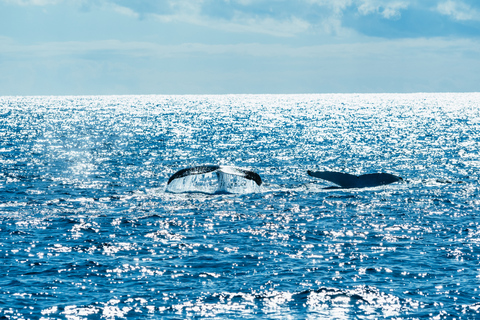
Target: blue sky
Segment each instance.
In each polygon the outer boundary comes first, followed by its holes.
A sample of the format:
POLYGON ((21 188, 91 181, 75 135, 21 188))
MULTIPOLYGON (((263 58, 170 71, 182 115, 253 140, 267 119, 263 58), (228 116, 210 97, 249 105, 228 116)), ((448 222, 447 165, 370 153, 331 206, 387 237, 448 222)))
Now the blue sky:
POLYGON ((480 91, 480 0, 297 0, 138 0, 0 0, 0 95, 166 94, 293 93, 432 92, 459 92, 480 91))

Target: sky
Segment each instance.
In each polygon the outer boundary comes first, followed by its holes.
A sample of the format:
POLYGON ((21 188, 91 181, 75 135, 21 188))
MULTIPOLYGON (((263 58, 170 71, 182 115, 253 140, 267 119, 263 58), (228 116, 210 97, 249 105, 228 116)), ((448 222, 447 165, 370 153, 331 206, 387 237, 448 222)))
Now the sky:
POLYGON ((474 0, 184 0, 0 0, 0 96, 13 95, 100 95, 123 94, 262 94, 329 93, 480 92, 480 1, 474 0))

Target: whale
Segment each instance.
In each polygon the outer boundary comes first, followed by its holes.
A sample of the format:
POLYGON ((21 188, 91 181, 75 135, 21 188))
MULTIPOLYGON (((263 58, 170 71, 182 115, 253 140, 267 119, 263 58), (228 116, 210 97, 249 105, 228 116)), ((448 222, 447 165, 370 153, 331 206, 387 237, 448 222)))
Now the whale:
POLYGON ((312 171, 308 170, 307 174, 313 177, 322 179, 328 181, 332 182, 339 186, 328 187, 328 189, 336 189, 341 188, 345 189, 350 188, 364 188, 380 186, 389 184, 403 180, 402 178, 388 173, 375 173, 359 175, 359 176, 346 173, 329 171, 312 171))
POLYGON ((259 187, 262 183, 262 178, 256 173, 252 171, 245 169, 237 167, 232 166, 212 165, 204 165, 200 166, 197 166, 185 168, 178 171, 171 176, 166 184, 168 185, 174 181, 174 180, 192 175, 198 175, 212 172, 216 172, 218 174, 224 173, 239 176, 255 182, 259 187))

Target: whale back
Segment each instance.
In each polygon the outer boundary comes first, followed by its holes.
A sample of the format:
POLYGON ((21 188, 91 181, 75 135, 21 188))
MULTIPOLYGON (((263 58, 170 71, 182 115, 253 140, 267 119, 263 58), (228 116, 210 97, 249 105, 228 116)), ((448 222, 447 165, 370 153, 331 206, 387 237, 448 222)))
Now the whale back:
POLYGON ((307 171, 308 175, 325 180, 332 182, 344 188, 353 188, 358 187, 358 178, 357 176, 346 173, 326 171, 318 171, 314 172, 310 171, 307 171))
POLYGON ((327 171, 307 171, 307 174, 311 176, 332 182, 336 184, 342 188, 359 188, 372 187, 384 185, 403 180, 401 178, 391 174, 385 173, 375 173, 362 175, 358 176, 346 173, 327 171))
POLYGON ((367 174, 359 176, 360 183, 365 187, 371 187, 390 184, 401 180, 403 179, 399 177, 391 174, 385 173, 374 173, 370 174, 367 174))

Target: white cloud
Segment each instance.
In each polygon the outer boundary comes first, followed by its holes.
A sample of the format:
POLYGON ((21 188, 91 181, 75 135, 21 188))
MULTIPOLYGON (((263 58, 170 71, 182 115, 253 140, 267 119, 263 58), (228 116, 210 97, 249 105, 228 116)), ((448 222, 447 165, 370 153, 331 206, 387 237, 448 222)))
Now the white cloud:
POLYGON ((365 15, 374 13, 378 13, 382 15, 385 19, 399 18, 401 15, 401 11, 408 8, 410 2, 404 1, 390 1, 368 0, 361 0, 358 5, 358 13, 365 15))
POLYGON ((119 94, 158 93, 271 93, 319 92, 375 92, 450 91, 469 91, 478 90, 480 67, 478 60, 480 53, 480 41, 465 39, 454 40, 437 38, 433 39, 373 40, 367 42, 295 46, 284 44, 249 43, 227 44, 213 44, 191 43, 168 45, 149 42, 115 41, 53 42, 31 45, 19 44, 6 37, 0 37, 0 55, 4 57, 0 62, 0 94, 119 94), (453 85, 444 86, 443 80, 453 85))
POLYGON ((62 0, 4 0, 2 1, 8 4, 12 4, 22 6, 42 6, 53 5, 58 4, 62 2, 62 0))
POLYGON ((331 57, 340 58, 365 57, 398 56, 399 60, 405 53, 412 58, 419 53, 433 55, 458 55, 464 53, 475 56, 480 56, 480 42, 474 40, 464 39, 452 40, 440 38, 401 39, 397 40, 370 41, 361 43, 350 43, 298 46, 282 44, 242 43, 236 44, 215 44, 187 43, 175 45, 166 45, 150 42, 142 42, 110 40, 102 41, 86 41, 52 42, 30 45, 19 44, 7 37, 0 37, 0 54, 19 60, 35 58, 41 59, 46 58, 54 58, 64 56, 84 58, 99 53, 109 53, 105 56, 145 57, 170 58, 181 55, 185 57, 200 54, 232 55, 232 54, 256 57, 276 57, 283 56, 293 58, 310 58, 331 57))
POLYGON ((305 3, 310 4, 314 4, 325 7, 331 9, 334 14, 341 14, 345 9, 353 4, 353 0, 338 0, 334 1, 328 0, 305 0, 305 3))
MULTIPOLYGON (((192 34, 200 34, 203 39, 210 37, 214 40, 215 34, 231 32, 232 39, 241 34, 261 37, 270 36, 280 38, 322 36, 330 36, 336 40, 361 34, 386 38, 392 37, 405 36, 414 38, 432 34, 432 25, 422 21, 422 14, 426 17, 426 21, 434 21, 438 18, 450 21, 434 35, 448 34, 455 22, 451 21, 480 20, 480 13, 475 4, 468 5, 459 0, 311 0, 300 0, 293 2, 286 0, 136 0, 0 0, 1 2, 25 6, 45 6, 63 3, 60 10, 78 10, 93 12, 99 16, 103 15, 118 18, 119 15, 141 20, 155 20, 154 24, 163 25, 157 29, 153 28, 151 33, 154 37, 161 30, 172 29, 180 26, 181 30, 193 29, 192 34), (414 13, 409 16, 414 17, 415 21, 401 21, 405 12, 414 13)), ((114 35, 115 31, 113 27, 108 33, 114 35)), ((465 32, 465 36, 471 37, 471 33, 465 32)), ((126 24, 135 22, 125 19, 126 24)), ((37 30, 43 30, 41 26, 37 30)))
MULTIPOLYGON (((170 3, 169 7, 171 11, 167 13, 157 13, 153 12, 148 15, 164 23, 177 22, 189 24, 195 26, 200 26, 229 32, 240 33, 244 33, 263 34, 278 37, 290 37, 305 32, 311 28, 311 24, 300 17, 292 16, 280 19, 272 15, 262 16, 256 15, 238 10, 233 10, 233 14, 228 19, 224 17, 213 17, 202 13, 202 2, 179 1, 170 3)), ((131 9, 116 5, 117 11, 126 14, 131 15, 135 12, 131 9)))
POLYGON ((450 16, 459 21, 475 20, 478 21, 480 20, 480 12, 472 8, 468 5, 459 1, 455 1, 449 0, 438 4, 437 9, 438 12, 444 15, 450 16))
POLYGON ((129 8, 117 5, 118 4, 110 4, 110 5, 113 11, 123 15, 135 18, 139 18, 140 16, 138 13, 133 10, 129 8))
POLYGON ((246 32, 251 33, 264 34, 279 37, 291 37, 304 32, 310 28, 310 24, 306 21, 298 18, 293 17, 289 19, 280 20, 269 17, 256 17, 237 12, 231 20, 222 20, 200 17, 196 17, 195 19, 191 19, 190 22, 195 24, 227 31, 231 32, 242 33, 246 32))

